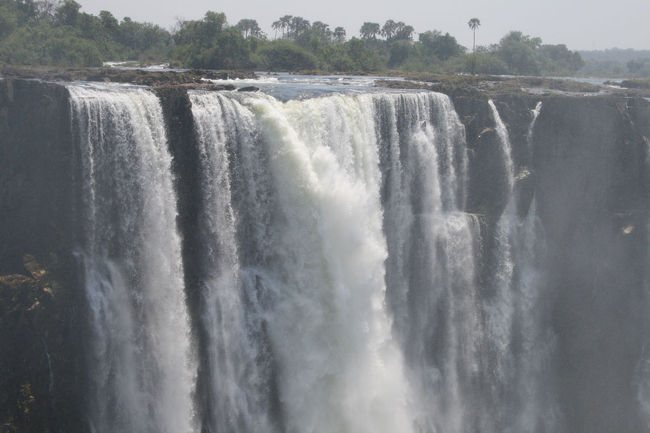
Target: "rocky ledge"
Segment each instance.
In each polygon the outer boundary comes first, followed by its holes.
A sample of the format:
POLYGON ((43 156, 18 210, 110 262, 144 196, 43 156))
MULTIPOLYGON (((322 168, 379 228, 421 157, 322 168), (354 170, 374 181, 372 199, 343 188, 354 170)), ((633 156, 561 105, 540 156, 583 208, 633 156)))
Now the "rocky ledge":
POLYGON ((634 82, 629 81, 617 82, 606 82, 599 84, 573 79, 563 79, 544 77, 521 77, 478 75, 449 75, 427 74, 411 74, 399 80, 378 79, 374 85, 394 89, 419 89, 435 91, 451 95, 473 96, 484 95, 490 97, 496 97, 526 95, 546 96, 551 95, 580 96, 588 96, 610 94, 626 97, 650 97, 650 86, 645 87, 634 82))
POLYGON ((163 71, 139 69, 103 68, 58 69, 31 67, 17 67, 8 66, 0 68, 0 77, 8 78, 37 79, 48 81, 83 81, 106 82, 126 83, 156 87, 165 86, 182 86, 188 88, 208 90, 233 90, 235 86, 214 84, 205 80, 238 79, 246 79, 257 78, 253 72, 241 71, 176 70, 167 70, 163 71))

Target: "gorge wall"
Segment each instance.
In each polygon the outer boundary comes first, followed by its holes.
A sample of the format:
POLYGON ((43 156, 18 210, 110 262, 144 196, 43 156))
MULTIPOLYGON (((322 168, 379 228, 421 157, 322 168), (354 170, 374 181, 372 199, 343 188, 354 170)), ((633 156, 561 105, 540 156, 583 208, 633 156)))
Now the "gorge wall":
POLYGON ((196 91, 178 87, 147 89, 101 84, 54 84, 19 79, 0 81, 0 333, 3 354, 0 358, 0 431, 105 432, 344 432, 650 432, 649 306, 650 103, 641 97, 500 95, 417 92, 338 95, 283 103, 262 94, 196 91))

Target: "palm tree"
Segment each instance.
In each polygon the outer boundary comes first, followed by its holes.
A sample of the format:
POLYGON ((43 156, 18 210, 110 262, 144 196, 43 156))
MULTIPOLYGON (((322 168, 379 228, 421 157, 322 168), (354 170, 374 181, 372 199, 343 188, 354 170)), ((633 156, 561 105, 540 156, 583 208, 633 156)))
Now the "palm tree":
POLYGON ((473 52, 475 52, 475 46, 476 48, 475 39, 475 34, 476 30, 481 24, 479 19, 477 18, 473 18, 469 20, 468 25, 473 32, 473 52))
POLYGON ((284 40, 285 36, 285 31, 289 31, 291 23, 293 16, 289 15, 286 15, 279 18, 280 23, 281 21, 282 29, 282 37, 284 40))
POLYGON ((340 44, 345 42, 346 36, 346 30, 342 27, 336 27, 333 33, 335 41, 340 44))
POLYGON ((367 41, 372 39, 372 40, 376 39, 377 35, 381 33, 381 28, 380 24, 376 23, 368 22, 364 22, 360 30, 360 34, 362 39, 367 41))
POLYGON ((279 20, 277 20, 272 23, 272 28, 275 32, 275 39, 277 39, 277 32, 279 29, 283 29, 283 23, 279 20))

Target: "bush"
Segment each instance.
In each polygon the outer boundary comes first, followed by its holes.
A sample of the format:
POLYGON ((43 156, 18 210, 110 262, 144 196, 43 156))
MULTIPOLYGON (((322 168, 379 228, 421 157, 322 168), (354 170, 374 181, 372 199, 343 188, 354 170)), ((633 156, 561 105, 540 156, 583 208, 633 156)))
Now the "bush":
POLYGON ((304 69, 314 69, 318 68, 318 60, 314 55, 290 41, 282 40, 277 40, 268 43, 260 48, 258 53, 260 61, 263 63, 257 66, 270 71, 296 71, 304 69))
POLYGON ((80 38, 75 34, 74 30, 68 27, 32 26, 26 26, 20 28, 0 43, 0 61, 8 64, 25 65, 74 66, 102 66, 102 57, 96 45, 91 41, 80 38))
POLYGON ((498 75, 508 74, 509 72, 508 65, 504 62, 496 55, 492 53, 480 53, 478 52, 460 57, 454 58, 450 65, 450 72, 459 72, 498 75))

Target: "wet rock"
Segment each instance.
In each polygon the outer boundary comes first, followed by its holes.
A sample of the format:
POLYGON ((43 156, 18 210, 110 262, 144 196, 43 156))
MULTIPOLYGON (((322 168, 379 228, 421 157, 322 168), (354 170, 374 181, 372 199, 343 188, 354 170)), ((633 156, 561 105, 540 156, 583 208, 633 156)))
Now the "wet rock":
MULTIPOLYGON (((49 81, 88 81, 107 82, 128 83, 137 85, 156 86, 185 85, 209 86, 214 84, 206 83, 206 79, 210 80, 231 79, 248 79, 257 77, 253 72, 227 71, 185 70, 153 71, 140 69, 94 68, 62 69, 56 69, 36 67, 23 67, 5 66, 0 69, 0 77, 38 79, 49 81)), ((228 90, 229 84, 221 90, 228 90)))

